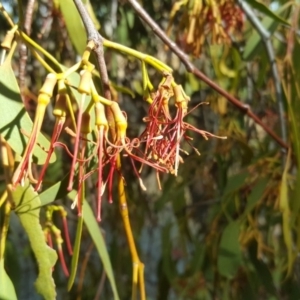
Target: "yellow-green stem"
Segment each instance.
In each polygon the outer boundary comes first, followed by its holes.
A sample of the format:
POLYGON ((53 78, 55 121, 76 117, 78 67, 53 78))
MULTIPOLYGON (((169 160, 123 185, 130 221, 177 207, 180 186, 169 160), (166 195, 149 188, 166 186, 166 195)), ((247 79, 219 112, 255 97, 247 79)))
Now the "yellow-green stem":
POLYGON ((48 52, 42 47, 39 45, 23 32, 19 30, 19 34, 22 39, 34 48, 39 51, 46 57, 55 65, 63 72, 63 69, 59 62, 48 52))
MULTIPOLYGON (((124 183, 123 179, 119 176, 118 183, 118 189, 120 209, 121 214, 124 225, 127 238, 132 259, 133 267, 133 271, 132 294, 132 300, 137 299, 137 288, 139 283, 141 300, 145 300, 145 288, 143 276, 144 265, 141 262, 138 255, 135 244, 131 227, 129 218, 129 214, 126 197, 124 183)), ((121 160, 119 155, 117 159, 117 169, 121 171, 121 160)))
POLYGON ((103 46, 108 47, 106 48, 114 49, 118 51, 122 52, 141 60, 149 64, 156 69, 160 71, 163 71, 172 72, 172 68, 165 64, 159 60, 151 56, 145 54, 138 51, 125 46, 105 39, 103 39, 103 46))
POLYGON ((56 73, 55 70, 52 69, 47 63, 39 54, 31 45, 30 49, 31 47, 32 53, 35 57, 41 64, 49 73, 54 73, 54 74, 56 73))
POLYGON ((15 26, 14 22, 12 20, 6 11, 1 2, 0 5, 0 10, 1 10, 3 15, 11 27, 15 26))

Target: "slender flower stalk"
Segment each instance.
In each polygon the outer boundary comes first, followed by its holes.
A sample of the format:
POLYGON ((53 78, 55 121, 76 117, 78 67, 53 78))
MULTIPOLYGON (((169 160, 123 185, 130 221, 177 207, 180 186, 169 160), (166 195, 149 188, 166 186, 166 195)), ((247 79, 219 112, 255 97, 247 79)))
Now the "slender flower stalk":
POLYGON ((73 186, 73 181, 76 162, 77 162, 80 138, 80 131, 82 120, 83 109, 85 101, 86 95, 90 95, 91 85, 91 78, 92 80, 91 70, 84 70, 80 72, 81 78, 79 85, 78 90, 82 95, 82 97, 79 104, 77 122, 77 128, 75 141, 73 159, 72 158, 71 170, 69 179, 68 188, 67 186, 68 191, 71 191, 73 186))
POLYGON ((59 230, 56 226, 52 224, 51 227, 51 232, 54 234, 57 248, 57 250, 61 264, 63 271, 66 277, 69 277, 69 272, 67 267, 66 264, 62 247, 63 241, 61 234, 61 230, 59 230))
POLYGON ((65 84, 64 84, 63 80, 59 80, 58 85, 58 94, 56 98, 56 102, 54 107, 53 114, 54 115, 56 119, 52 136, 50 146, 45 163, 43 166, 39 176, 38 181, 35 187, 35 190, 39 190, 51 157, 54 151, 57 142, 63 129, 65 123, 66 117, 67 98, 69 97, 67 93, 65 84))
POLYGON ((84 188, 85 172, 85 163, 86 165, 85 155, 87 147, 87 135, 91 132, 90 121, 90 117, 89 113, 85 112, 82 115, 82 123, 80 129, 79 127, 80 132, 79 132, 82 137, 79 142, 79 148, 78 146, 79 153, 79 157, 78 164, 79 162, 78 183, 78 196, 77 200, 78 216, 82 216, 82 212, 83 198, 84 193, 82 192, 84 188))

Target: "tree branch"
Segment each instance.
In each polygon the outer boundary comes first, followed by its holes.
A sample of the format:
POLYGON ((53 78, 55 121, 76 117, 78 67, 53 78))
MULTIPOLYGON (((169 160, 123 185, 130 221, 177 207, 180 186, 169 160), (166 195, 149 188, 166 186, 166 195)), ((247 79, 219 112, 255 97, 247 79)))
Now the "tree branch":
POLYGON ((74 0, 74 2, 80 15, 86 30, 87 36, 88 41, 94 41, 95 47, 93 50, 96 55, 101 81, 103 93, 105 98, 111 99, 111 93, 109 85, 109 80, 104 56, 103 43, 103 38, 97 30, 94 25, 84 5, 81 0, 74 0))
POLYGON ((273 46, 271 40, 271 34, 265 29, 260 21, 254 13, 250 6, 242 0, 238 0, 238 3, 253 26, 257 31, 261 37, 265 45, 271 67, 274 83, 275 88, 278 107, 279 116, 281 128, 281 136, 284 142, 288 141, 287 140, 287 133, 286 124, 284 116, 284 109, 280 79, 273 46))
POLYGON ((148 14, 136 0, 126 0, 132 7, 139 16, 153 31, 170 49, 173 53, 177 55, 181 61, 185 66, 188 72, 194 74, 198 78, 204 82, 213 89, 223 96, 241 111, 246 114, 258 124, 282 147, 286 149, 289 147, 284 140, 283 140, 274 132, 262 122, 258 116, 253 113, 249 105, 243 103, 235 97, 230 94, 210 79, 203 73, 190 61, 188 56, 174 43, 156 23, 148 14))

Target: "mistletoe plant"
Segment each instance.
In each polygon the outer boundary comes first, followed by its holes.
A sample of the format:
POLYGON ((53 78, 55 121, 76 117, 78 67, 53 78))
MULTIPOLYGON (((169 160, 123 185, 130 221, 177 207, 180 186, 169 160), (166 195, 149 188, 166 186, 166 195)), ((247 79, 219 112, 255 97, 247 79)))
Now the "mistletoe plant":
MULTIPOLYGON (((6 273, 5 256, 6 239, 9 226, 10 216, 13 211, 17 214, 28 235, 38 266, 38 277, 35 282, 36 290, 46 299, 56 299, 56 292, 52 272, 58 256, 53 249, 52 237, 54 237, 59 258, 65 274, 69 277, 68 288, 70 291, 76 276, 83 224, 84 222, 98 250, 115 299, 119 299, 117 288, 103 237, 99 228, 102 217, 102 199, 105 194, 109 202, 113 204, 115 183, 117 183, 118 203, 131 255, 133 268, 132 281, 132 299, 146 299, 144 279, 144 265, 139 257, 131 228, 123 175, 122 162, 129 162, 141 189, 146 191, 147 187, 143 181, 143 170, 151 168, 156 174, 158 189, 162 188, 160 179, 163 173, 177 176, 178 170, 191 149, 199 154, 193 143, 195 133, 207 140, 212 137, 226 139, 191 125, 187 120, 189 113, 198 107, 189 108, 190 98, 185 92, 181 84, 174 79, 171 67, 154 57, 104 38, 99 34, 86 9, 80 0, 68 1, 53 1, 59 11, 67 2, 71 11, 77 8, 86 30, 87 42, 78 62, 71 66, 65 66, 29 36, 28 28, 20 16, 20 23, 15 23, 0 4, 1 10, 10 27, 1 44, 2 52, 0 67, 0 106, 2 114, 0 120, 2 166, 5 172, 6 188, 0 200, 0 207, 4 207, 4 220, 0 237, 0 299, 17 299, 12 282, 6 273), (103 49, 113 50, 140 62, 143 97, 148 104, 148 110, 143 119, 144 130, 134 137, 127 134, 133 116, 128 112, 122 110, 118 102, 118 92, 129 89, 117 87, 109 81, 103 49), (33 121, 29 116, 24 98, 29 89, 16 78, 13 68, 13 63, 17 58, 16 50, 25 46, 48 74, 41 85, 36 100, 37 104, 33 121), (54 151, 60 147, 71 161, 67 176, 50 186, 45 177, 48 168, 57 158, 54 151), (77 211, 77 230, 73 247, 68 232, 67 215, 66 208, 52 204, 55 200, 67 194, 73 201, 70 206, 77 211), (55 120, 51 138, 47 139, 41 131, 49 108, 55 120), (96 212, 92 212, 87 199, 87 180, 92 180, 96 190, 96 212), (70 273, 64 259, 62 248, 63 240, 67 245, 68 251, 72 258, 70 273), (57 212, 62 216, 64 239, 53 217, 57 212), (156 86, 150 81, 149 68, 155 69, 155 75, 160 81, 156 86), (40 210, 46 205, 46 217, 42 227, 40 220, 40 210), (90 56, 94 52, 96 60, 90 56)), ((191 9, 198 14, 202 13, 210 21, 207 26, 202 22, 198 27, 207 30, 213 27, 212 40, 227 39, 229 31, 238 29, 242 24, 241 10, 231 1, 222 1, 222 18, 228 19, 226 32, 220 31, 221 21, 213 1, 208 1, 209 5, 205 7, 195 6, 191 9), (234 20, 228 16, 233 12, 238 14, 234 20)), ((129 1, 139 14, 159 35, 163 36, 165 42, 183 60, 189 71, 220 93, 261 125, 265 126, 251 111, 251 110, 206 77, 186 60, 186 56, 157 28, 153 27, 150 19, 135 1, 129 1)), ((195 19, 191 17, 188 21, 187 46, 198 56, 204 40, 193 38, 198 34, 195 30, 195 19)), ((285 143, 266 127, 267 132, 275 138, 282 147, 286 148, 285 143)), ((181 1, 178 7, 174 6, 172 13, 173 18, 181 5, 187 5, 188 1, 181 1)), ((29 12, 25 21, 31 18, 29 12)))

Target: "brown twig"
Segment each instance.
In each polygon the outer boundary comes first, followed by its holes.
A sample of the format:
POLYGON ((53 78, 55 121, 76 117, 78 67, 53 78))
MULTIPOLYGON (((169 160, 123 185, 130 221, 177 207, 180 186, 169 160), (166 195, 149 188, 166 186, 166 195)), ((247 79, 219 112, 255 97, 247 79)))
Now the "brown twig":
MULTIPOLYGON (((26 68, 27 60, 28 60, 27 49, 27 48, 24 42, 20 43, 19 52, 20 57, 19 72, 19 83, 21 91, 23 91, 25 87, 26 68)), ((27 4, 23 26, 25 32, 29 37, 31 33, 32 19, 33 13, 35 0, 29 0, 27 4)), ((23 100, 24 102, 24 96, 23 98, 22 96, 23 100)), ((20 12, 21 14, 21 9, 20 12)))
POLYGON ((132 7, 139 16, 153 31, 170 49, 174 54, 176 54, 181 61, 185 66, 188 72, 194 74, 198 78, 204 82, 213 89, 223 96, 242 112, 246 114, 264 129, 279 145, 285 149, 288 149, 288 145, 274 132, 260 120, 258 116, 253 113, 250 106, 247 104, 242 103, 242 102, 222 88, 203 73, 191 62, 189 58, 165 33, 149 15, 143 8, 136 0, 126 0, 132 7))
POLYGON ((74 2, 80 15, 86 30, 87 36, 88 41, 94 41, 95 47, 93 50, 96 55, 97 60, 99 69, 104 97, 111 100, 111 93, 109 85, 109 80, 104 56, 103 43, 103 39, 95 27, 84 5, 81 0, 74 0, 74 2))

